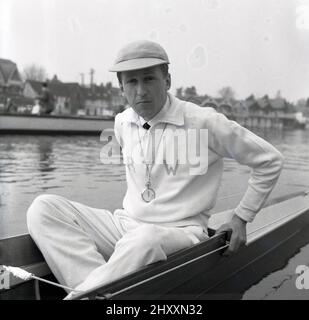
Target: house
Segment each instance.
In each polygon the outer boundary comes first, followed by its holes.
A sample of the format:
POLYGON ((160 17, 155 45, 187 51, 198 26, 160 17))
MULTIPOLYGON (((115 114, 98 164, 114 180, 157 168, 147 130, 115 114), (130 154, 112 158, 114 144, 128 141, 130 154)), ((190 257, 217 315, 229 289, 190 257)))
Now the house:
POLYGON ((23 91, 23 95, 26 97, 30 98, 34 100, 40 94, 42 86, 42 83, 38 81, 30 80, 26 80, 23 91))
POLYGON ((104 87, 102 83, 100 86, 93 84, 91 86, 82 88, 83 92, 84 100, 84 107, 85 113, 86 115, 95 116, 102 116, 106 115, 111 112, 108 110, 109 106, 109 96, 105 87, 104 87))
MULTIPOLYGON (((77 114, 81 115, 100 116, 112 116, 124 109, 125 101, 121 94, 120 90, 112 87, 111 83, 107 83, 106 86, 93 84, 86 87, 74 82, 70 83, 61 82, 55 75, 52 80, 48 82, 48 87, 55 100, 55 107, 54 114, 69 114, 73 115, 77 114)), ((25 97, 34 99, 40 95, 42 88, 42 83, 38 81, 27 80, 23 92, 25 97)))
POLYGON ((272 109, 276 115, 281 115, 286 113, 289 112, 289 106, 285 99, 284 99, 281 97, 277 97, 273 99, 270 99, 270 102, 272 109))
POLYGON ((17 107, 22 104, 30 102, 26 99, 23 99, 22 93, 23 89, 23 83, 19 72, 16 63, 12 62, 11 60, 5 59, 0 58, 0 109, 4 110, 6 105, 9 101, 17 107))
POLYGON ((183 101, 184 100, 188 102, 191 102, 197 105, 201 105, 203 101, 202 101, 201 97, 196 95, 197 96, 192 95, 191 96, 187 96, 183 97, 183 101))
POLYGON ((273 109, 269 99, 268 95, 264 95, 264 96, 260 98, 256 101, 259 108, 259 113, 263 115, 268 115, 272 113, 273 109))
MULTIPOLYGON (((58 80, 56 75, 52 80, 48 82, 48 87, 53 96, 55 100, 55 109, 53 113, 58 114, 77 114, 78 110, 84 108, 84 99, 81 86, 77 83, 65 83, 58 80)), ((42 82, 31 80, 27 80, 23 92, 25 97, 34 99, 41 94, 42 86, 42 82)))
POLYGON ((202 107, 210 107, 216 109, 214 110, 218 110, 219 105, 217 104, 216 100, 211 97, 208 97, 202 101, 201 106, 202 107))
POLYGON ((124 105, 125 107, 126 102, 119 89, 112 87, 111 83, 107 83, 105 86, 102 84, 98 86, 98 85, 93 84, 89 87, 83 87, 84 102, 85 110, 85 115, 98 116, 112 116, 124 110, 124 105))
POLYGON ((55 113, 60 114, 69 114, 73 115, 77 114, 79 109, 83 109, 84 105, 84 98, 81 86, 75 82, 65 83, 58 81, 50 81, 48 85, 50 92, 54 95, 55 99, 55 113))
POLYGON ((233 113, 237 115, 237 114, 245 116, 249 115, 248 114, 248 108, 245 102, 246 101, 240 100, 236 102, 232 107, 233 113))
POLYGON ((258 104, 256 99, 254 95, 250 95, 250 96, 246 98, 243 102, 245 106, 248 111, 249 114, 255 114, 260 112, 260 105, 258 104))
POLYGON ((218 111, 226 115, 231 115, 232 111, 233 111, 232 108, 231 102, 230 104, 226 99, 218 99, 217 105, 218 104, 219 104, 218 111))
POLYGON ((20 94, 22 93, 23 83, 19 72, 16 64, 10 60, 0 58, 0 93, 5 93, 20 94))
POLYGON ((272 99, 267 96, 269 95, 264 95, 263 97, 256 99, 252 96, 251 96, 244 101, 244 103, 248 109, 248 110, 250 114, 261 115, 265 115, 274 116, 282 114, 289 112, 289 106, 285 99, 282 98, 278 96, 277 97, 272 99))

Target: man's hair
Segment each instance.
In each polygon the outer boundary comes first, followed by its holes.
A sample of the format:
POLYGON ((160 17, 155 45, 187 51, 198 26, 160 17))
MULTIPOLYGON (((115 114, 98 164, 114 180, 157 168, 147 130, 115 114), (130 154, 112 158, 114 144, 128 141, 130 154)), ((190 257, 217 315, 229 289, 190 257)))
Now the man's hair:
MULTIPOLYGON (((169 68, 168 64, 160 64, 162 65, 158 65, 158 66, 161 70, 163 74, 164 78, 167 77, 169 70, 169 68)), ((120 84, 121 82, 121 72, 117 72, 117 77, 120 84)))

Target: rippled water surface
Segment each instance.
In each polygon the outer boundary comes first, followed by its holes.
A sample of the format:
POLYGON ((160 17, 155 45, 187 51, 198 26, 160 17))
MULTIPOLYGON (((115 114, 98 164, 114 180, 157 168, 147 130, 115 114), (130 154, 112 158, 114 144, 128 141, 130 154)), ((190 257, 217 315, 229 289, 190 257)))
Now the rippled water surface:
POLYGON ((54 137, 42 136, 0 136, 0 189, 1 199, 0 208, 1 212, 0 237, 26 232, 25 217, 26 210, 36 196, 43 193, 50 193, 62 195, 72 200, 78 201, 94 207, 105 207, 113 210, 121 205, 121 199, 125 191, 125 182, 124 167, 116 165, 103 165, 100 161, 100 153, 103 143, 96 137, 70 136, 58 136, 54 137))
MULTIPOLYGON (((32 200, 38 195, 44 193, 52 193, 61 195, 73 200, 81 202, 90 206, 106 208, 112 211, 122 205, 122 199, 126 189, 124 168, 120 165, 103 165, 100 161, 100 152, 103 144, 98 137, 70 136, 42 136, 0 135, 0 238, 27 232, 25 221, 26 211, 32 200)), ((285 162, 284 169, 271 197, 281 196, 304 190, 309 188, 309 130, 294 130, 296 131, 262 132, 258 133, 278 148, 285 155, 285 162)), ((219 194, 219 199, 213 211, 219 211, 236 206, 246 188, 250 170, 246 167, 241 166, 232 160, 225 160, 225 170, 219 194)), ((277 289, 267 288, 262 283, 252 288, 243 298, 248 298, 252 297, 261 299, 282 298, 286 297, 288 291, 282 291, 284 287, 288 287, 289 279, 287 274, 291 274, 291 264, 309 264, 309 246, 302 249, 295 257, 291 259, 286 269, 281 270, 281 274, 274 273, 267 283, 274 283, 274 287, 287 276, 286 281, 277 289)))

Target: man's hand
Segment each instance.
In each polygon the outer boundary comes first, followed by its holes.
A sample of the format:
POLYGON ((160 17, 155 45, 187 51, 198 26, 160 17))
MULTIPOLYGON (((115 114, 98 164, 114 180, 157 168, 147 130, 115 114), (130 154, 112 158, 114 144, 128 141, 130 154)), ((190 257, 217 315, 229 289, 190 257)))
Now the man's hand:
POLYGON ((231 221, 228 223, 222 225, 216 232, 216 234, 221 233, 225 231, 232 231, 230 242, 228 249, 223 253, 223 256, 228 256, 232 254, 237 252, 241 246, 245 245, 246 241, 247 241, 246 230, 246 226, 247 222, 239 217, 235 214, 234 214, 231 221))

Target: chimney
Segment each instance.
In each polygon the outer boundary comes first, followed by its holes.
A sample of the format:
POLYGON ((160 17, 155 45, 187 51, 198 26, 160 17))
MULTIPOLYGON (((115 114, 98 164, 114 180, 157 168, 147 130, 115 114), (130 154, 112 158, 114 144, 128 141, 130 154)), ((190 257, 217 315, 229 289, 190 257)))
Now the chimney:
POLYGON ((84 87, 84 76, 85 74, 84 73, 80 73, 81 79, 81 86, 84 87))
POLYGON ((95 73, 94 69, 91 68, 90 71, 90 86, 92 87, 93 86, 94 74, 95 73))
POLYGON ((93 94, 95 93, 94 82, 94 75, 95 71, 92 67, 90 70, 90 89, 91 89, 93 94))

